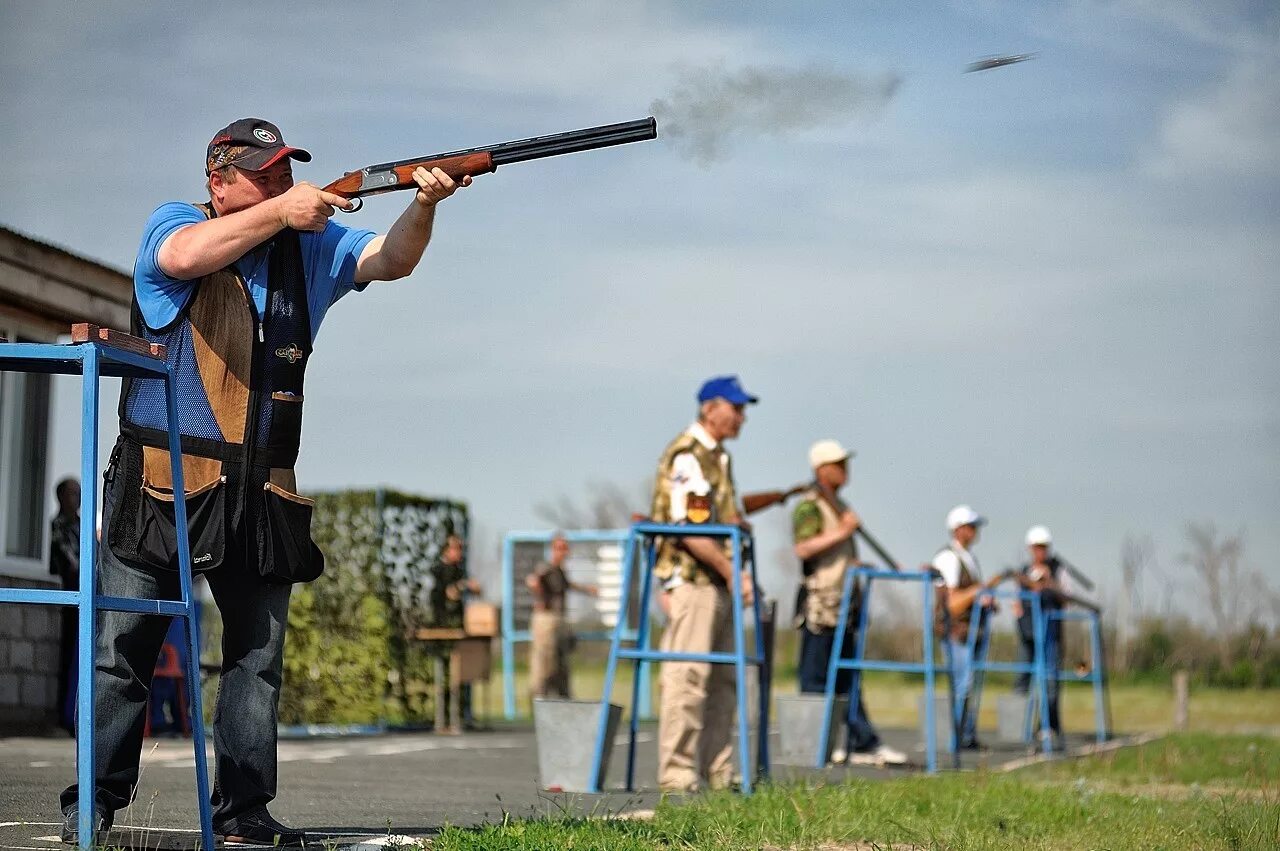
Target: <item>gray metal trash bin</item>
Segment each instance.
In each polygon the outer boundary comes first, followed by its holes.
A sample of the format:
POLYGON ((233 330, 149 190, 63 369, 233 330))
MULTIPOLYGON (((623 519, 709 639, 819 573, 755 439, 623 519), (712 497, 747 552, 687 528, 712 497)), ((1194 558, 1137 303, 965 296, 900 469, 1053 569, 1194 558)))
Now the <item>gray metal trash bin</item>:
MULTIPOLYGON (((939 753, 950 749, 953 723, 951 715, 951 703, 948 696, 944 694, 935 694, 934 700, 936 743, 939 753)), ((918 722, 922 747, 926 739, 927 734, 926 719, 926 700, 923 694, 917 700, 918 722)))
MULTIPOLYGON (((533 710, 539 769, 539 784, 542 789, 570 792, 586 792, 592 785, 590 780, 601 707, 600 701, 548 699, 534 699, 533 710)), ((607 775, 609 762, 622 713, 622 706, 610 703, 605 747, 596 786, 602 788, 607 775)))
POLYGON ((1013 693, 1001 695, 997 698, 997 740, 1006 743, 1024 743, 1024 727, 1028 702, 1028 695, 1013 693))
MULTIPOLYGON (((776 763, 811 767, 815 765, 825 705, 825 696, 816 694, 799 694, 795 695, 780 695, 775 698, 776 720, 779 736, 779 748, 773 759, 776 763)), ((845 725, 848 702, 846 698, 837 697, 833 709, 826 752, 823 756, 823 765, 830 761, 832 751, 837 745, 844 746, 842 729, 845 725)))

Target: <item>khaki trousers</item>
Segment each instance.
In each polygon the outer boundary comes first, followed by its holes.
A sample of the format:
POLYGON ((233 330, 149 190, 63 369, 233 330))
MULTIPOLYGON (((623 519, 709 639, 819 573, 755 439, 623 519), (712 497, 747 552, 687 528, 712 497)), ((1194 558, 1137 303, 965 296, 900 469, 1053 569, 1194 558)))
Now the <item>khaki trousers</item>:
POLYGON ((570 639, 562 613, 549 611, 533 611, 530 624, 531 640, 531 691, 534 698, 553 697, 570 698, 568 655, 570 639))
MULTIPOLYGON (((703 787, 724 788, 732 781, 732 741, 736 696, 735 668, 731 664, 667 661, 661 665, 661 698, 658 743, 658 782, 663 790, 686 790, 703 787)), ((684 583, 670 593, 669 621, 662 637, 662 650, 673 652, 733 652, 732 612, 729 591, 716 586, 684 583)))

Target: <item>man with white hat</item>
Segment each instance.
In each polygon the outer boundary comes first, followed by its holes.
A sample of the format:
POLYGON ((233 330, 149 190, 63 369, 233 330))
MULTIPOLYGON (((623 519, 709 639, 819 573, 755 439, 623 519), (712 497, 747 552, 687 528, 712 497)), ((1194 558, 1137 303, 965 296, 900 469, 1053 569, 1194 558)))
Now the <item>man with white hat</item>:
MULTIPOLYGON (((1059 558, 1051 552, 1052 536, 1048 528, 1037 524, 1027 531, 1025 540, 1031 559, 1019 569, 1019 582, 1023 589, 1040 594, 1040 611, 1047 616, 1049 612, 1062 609, 1068 577, 1059 558)), ((1061 666, 1063 630, 1061 619, 1047 620, 1047 627, 1043 636, 1045 665, 1050 674, 1046 682, 1048 697, 1048 720, 1055 742, 1062 740, 1059 712, 1059 680, 1054 674, 1061 666)), ((1027 662, 1034 658, 1034 627, 1030 608, 1019 602, 1015 606, 1022 661, 1027 662)), ((1031 680, 1030 674, 1019 674, 1015 682, 1015 691, 1024 694, 1028 692, 1031 680)))
MULTIPOLYGON (((953 710, 959 718, 957 730, 958 746, 974 750, 980 746, 975 738, 976 721, 969 709, 967 701, 973 678, 973 660, 969 655, 968 635, 973 604, 979 592, 987 586, 982 580, 979 564, 970 549, 978 538, 980 528, 987 520, 966 504, 960 504, 949 511, 945 520, 952 540, 936 554, 931 564, 940 576, 939 584, 946 588, 944 603, 936 609, 938 622, 935 626, 948 644, 952 666, 951 673, 955 703, 953 710)), ((989 599, 983 602, 984 608, 993 607, 989 599)))
MULTIPOLYGON (((845 572, 858 564, 855 536, 861 520, 838 496, 839 489, 848 482, 848 462, 853 453, 831 438, 814 443, 807 456, 815 478, 793 512, 794 551, 802 565, 802 602, 796 615, 802 627, 799 666, 800 692, 824 694, 838 622, 845 572)), ((906 764, 906 755, 883 744, 865 713, 860 688, 853 690, 853 672, 847 669, 837 672, 836 693, 848 695, 847 749, 836 748, 831 756, 835 762, 849 761, 856 764, 906 764)), ((860 597, 856 590, 849 614, 851 626, 846 630, 840 655, 852 657, 860 597)))

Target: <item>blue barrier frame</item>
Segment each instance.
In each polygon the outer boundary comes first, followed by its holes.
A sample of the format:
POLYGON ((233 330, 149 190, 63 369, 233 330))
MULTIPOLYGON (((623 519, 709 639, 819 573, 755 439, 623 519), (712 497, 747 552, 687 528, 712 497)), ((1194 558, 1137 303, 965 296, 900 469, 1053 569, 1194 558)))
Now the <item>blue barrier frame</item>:
MULTIPOLYGON (((504 537, 502 564, 501 644, 502 649, 504 717, 511 721, 517 716, 517 696, 515 690, 515 649, 517 644, 531 642, 530 630, 518 630, 515 626, 515 585, 514 546, 519 543, 537 543, 548 544, 556 535, 556 531, 512 531, 504 537)), ((630 532, 626 529, 613 530, 587 530, 565 531, 560 533, 570 544, 579 543, 617 544, 620 548, 629 546, 630 532)), ((640 713, 643 720, 651 719, 651 664, 643 662, 640 680, 640 713)), ((626 628, 624 639, 634 641, 640 632, 626 624, 629 587, 623 587, 619 618, 626 628)), ((606 641, 613 637, 613 630, 588 630, 575 633, 576 639, 606 641)))
MULTIPOLYGON (((685 661, 735 665, 737 708, 737 743, 743 795, 751 795, 753 786, 750 760, 746 670, 748 665, 765 667, 764 638, 761 623, 761 601, 758 593, 753 595, 752 607, 755 618, 756 653, 751 656, 746 655, 742 591, 743 543, 748 544, 746 562, 751 572, 753 588, 758 588, 752 537, 737 526, 718 524, 665 524, 639 521, 631 526, 623 558, 623 594, 630 592, 636 550, 643 546, 643 568, 640 585, 639 634, 633 639, 625 637, 626 619, 620 619, 614 631, 605 675, 600 715, 588 792, 598 793, 603 779, 601 769, 607 749, 613 745, 607 738, 609 712, 613 683, 620 658, 635 661, 625 790, 634 791, 635 754, 639 719, 637 707, 641 666, 644 662, 685 661), (734 652, 686 653, 650 649, 651 620, 649 616, 653 587, 653 570, 656 560, 656 539, 661 537, 702 537, 727 539, 732 553, 733 572, 730 590, 734 636, 734 652), (622 647, 625 640, 634 640, 635 647, 622 647)), ((760 689, 757 753, 757 773, 762 780, 769 777, 768 722, 768 695, 765 689, 760 689)), ((623 610, 630 602, 624 595, 623 610)))
POLYGON ((202 842, 205 851, 214 850, 200 683, 199 625, 195 621, 174 374, 165 361, 94 341, 69 345, 41 343, 0 343, 0 371, 53 374, 82 375, 82 423, 80 533, 80 586, 78 591, 0 588, 0 602, 75 607, 78 611, 78 677, 76 725, 79 847, 87 851, 94 847, 95 753, 94 683, 93 672, 96 637, 96 614, 100 611, 123 611, 183 618, 188 638, 187 680, 202 842), (96 593, 98 418, 101 377, 163 378, 165 388, 179 561, 181 600, 155 600, 107 596, 96 593))
MULTIPOLYGON (((828 666, 823 721, 815 757, 815 768, 824 769, 836 696, 836 679, 839 670, 846 669, 853 671, 852 691, 855 695, 860 687, 861 672, 865 670, 923 673, 925 685, 925 720, 926 770, 930 773, 937 773, 937 752, 935 706, 936 678, 939 671, 935 657, 933 628, 935 601, 934 584, 936 576, 928 571, 896 571, 865 567, 846 570, 832 654, 828 666), (922 661, 918 663, 866 659, 864 654, 869 617, 873 580, 921 582, 923 589, 922 661), (854 589, 861 578, 866 580, 861 602, 853 658, 841 656, 854 589)), ((951 667, 949 648, 942 640, 949 683, 951 667)), ((955 723, 951 724, 951 752, 957 754, 955 723)), ((851 700, 848 712, 856 712, 856 702, 851 700)))
POLYGON ((1088 609, 1059 609, 1046 613, 1046 622, 1056 620, 1064 622, 1075 621, 1088 623, 1090 637, 1091 669, 1087 675, 1079 675, 1070 670, 1061 669, 1051 672, 1061 682, 1091 682, 1093 687, 1095 703, 1095 738, 1098 744, 1106 742, 1110 735, 1107 713, 1105 692, 1106 686, 1105 658, 1103 648, 1100 611, 1088 609))
MULTIPOLYGON (((1048 703, 1047 675, 1047 646, 1051 640, 1049 633, 1049 624, 1041 604, 1041 594, 1032 591, 983 589, 976 597, 970 613, 968 644, 974 678, 970 694, 975 723, 980 709, 983 690, 983 675, 987 672, 1028 673, 1035 684, 1039 706, 1045 707, 1048 703), (987 660, 991 631, 983 628, 983 600, 997 601, 1001 599, 1014 600, 1030 607, 1032 615, 1033 645, 1033 657, 1031 662, 991 662, 987 660)), ((1048 712, 1039 712, 1041 751, 1046 754, 1052 753, 1048 712)), ((1031 725, 1034 701, 1029 699, 1024 719, 1023 742, 1031 742, 1031 725)), ((953 706, 957 729, 962 722, 963 705, 953 706)))

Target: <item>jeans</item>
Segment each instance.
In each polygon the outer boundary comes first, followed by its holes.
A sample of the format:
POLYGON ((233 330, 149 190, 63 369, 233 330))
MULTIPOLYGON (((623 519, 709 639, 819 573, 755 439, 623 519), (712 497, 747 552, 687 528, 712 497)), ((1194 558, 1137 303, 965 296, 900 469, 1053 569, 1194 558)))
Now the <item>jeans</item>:
MULTIPOLYGON (((825 693, 830 660, 834 647, 835 636, 834 629, 816 634, 806 628, 802 628, 799 667, 800 689, 802 693, 825 693)), ((853 684, 855 672, 849 669, 837 670, 836 695, 848 695, 847 732, 847 750, 852 752, 873 750, 881 744, 877 732, 867 716, 863 701, 860 683, 854 694, 853 684)), ((853 658, 855 631, 851 628, 846 630, 841 653, 842 658, 853 658)))
MULTIPOLYGON (((1051 620, 1048 624, 1044 645, 1049 726, 1054 733, 1061 733, 1059 710, 1059 681, 1056 673, 1061 667, 1062 645, 1062 622, 1057 620, 1051 620)), ((1021 641, 1019 661, 1028 664, 1034 661, 1034 647, 1033 632, 1030 615, 1026 615, 1018 621, 1019 636, 1021 641)), ((1031 692, 1031 699, 1039 700, 1038 688, 1032 691, 1032 678, 1030 673, 1018 675, 1015 681, 1015 690, 1022 695, 1031 692)))
POLYGON ((967 699, 971 690, 973 681, 973 661, 967 641, 958 641, 947 639, 947 644, 950 649, 952 687, 954 696, 953 721, 958 715, 960 719, 957 729, 958 744, 962 745, 975 739, 976 719, 968 706, 967 699))
MULTIPOLYGON (((215 829, 275 798, 277 766, 276 753, 277 713, 282 674, 284 640, 291 585, 263 581, 256 565, 246 565, 241 542, 228 540, 224 563, 205 575, 223 619, 223 661, 213 724, 215 778, 211 798, 215 829)), ((96 801, 111 812, 129 805, 135 794, 149 689, 158 654, 169 625, 170 617, 105 611, 99 614, 94 677, 95 697, 96 801)), ((180 591, 177 573, 157 572, 117 557, 104 540, 98 549, 97 587, 104 595, 178 600, 180 591)), ((107 482, 103 495, 102 528, 109 531, 118 488, 127 477, 116 475, 107 482)), ((61 794, 62 809, 76 805, 79 790, 74 783, 61 794)))

